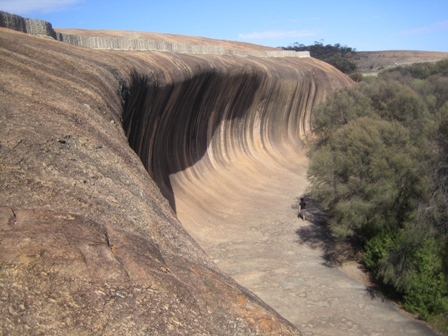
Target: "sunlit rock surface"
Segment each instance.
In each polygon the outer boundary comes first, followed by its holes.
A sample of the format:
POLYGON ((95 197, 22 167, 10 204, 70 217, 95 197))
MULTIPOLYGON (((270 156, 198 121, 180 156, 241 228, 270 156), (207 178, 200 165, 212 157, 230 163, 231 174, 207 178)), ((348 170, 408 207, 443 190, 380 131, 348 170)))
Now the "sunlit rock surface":
MULTIPOLYGON (((175 213, 177 201, 197 199, 195 211, 212 209, 215 201, 221 203, 219 188, 207 185, 207 177, 219 176, 234 161, 253 166, 286 165, 309 128, 311 108, 331 92, 350 84, 346 77, 327 65, 311 58, 280 58, 222 55, 191 55, 168 52, 102 51, 75 46, 48 38, 0 28, 0 216, 0 329, 4 334, 87 335, 97 334, 202 335, 295 335, 300 332, 254 295, 220 272, 181 225, 175 213)), ((187 37, 178 37, 177 43, 190 43, 187 37)))

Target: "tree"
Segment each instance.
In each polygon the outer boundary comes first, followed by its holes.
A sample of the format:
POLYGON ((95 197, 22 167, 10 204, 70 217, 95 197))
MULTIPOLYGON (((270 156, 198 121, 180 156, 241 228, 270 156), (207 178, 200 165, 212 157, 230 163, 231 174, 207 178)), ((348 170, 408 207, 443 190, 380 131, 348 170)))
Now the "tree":
POLYGON ((329 44, 325 45, 321 42, 316 41, 313 45, 306 46, 297 42, 294 43, 293 46, 283 47, 281 48, 285 50, 305 51, 309 51, 312 58, 313 57, 319 59, 332 65, 341 71, 347 74, 350 74, 356 71, 357 66, 351 59, 356 55, 356 49, 350 47, 344 46, 338 43, 334 45, 329 44))
POLYGON ((380 230, 403 227, 404 223, 415 215, 416 207, 415 201, 420 197, 422 187, 418 164, 412 160, 412 153, 418 150, 412 144, 408 130, 397 122, 391 122, 363 117, 350 122, 336 131, 331 137, 327 144, 318 149, 314 155, 309 168, 309 177, 313 186, 311 192, 312 196, 320 200, 330 215, 330 224, 334 230, 343 235, 352 235, 357 231, 367 238, 375 235, 380 230))
POLYGON ((431 319, 440 316, 439 321, 447 321, 448 310, 448 94, 448 60, 432 64, 419 64, 414 67, 398 68, 381 73, 376 81, 363 82, 337 93, 324 104, 313 112, 314 137, 309 150, 310 162, 308 175, 311 182, 310 195, 320 201, 329 216, 329 224, 334 233, 344 236, 358 236, 363 243, 363 260, 374 277, 401 298, 404 307, 425 319, 431 319))

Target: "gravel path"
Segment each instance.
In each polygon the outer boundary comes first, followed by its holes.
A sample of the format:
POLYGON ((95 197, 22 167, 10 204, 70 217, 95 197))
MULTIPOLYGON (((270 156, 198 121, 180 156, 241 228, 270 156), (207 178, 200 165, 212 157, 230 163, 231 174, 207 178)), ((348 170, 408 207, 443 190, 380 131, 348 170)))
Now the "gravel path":
MULTIPOLYGON (((239 192, 229 193, 223 190, 220 198, 225 207, 216 206, 216 213, 198 216, 194 216, 194 203, 179 202, 178 214, 187 229, 223 271, 257 295, 300 329, 304 335, 437 335, 425 325, 407 316, 373 289, 362 282, 350 276, 340 268, 328 266, 325 256, 330 237, 324 226, 315 221, 303 221, 297 217, 296 205, 307 183, 304 173, 298 173, 288 170, 283 170, 275 174, 265 174, 268 177, 252 179, 246 175, 234 184, 239 192)), ((241 176, 241 167, 229 172, 233 176, 241 176)), ((295 171, 306 172, 304 164, 295 171)), ((227 190, 233 190, 227 183, 227 190)), ((355 266, 352 270, 357 271, 355 266)))

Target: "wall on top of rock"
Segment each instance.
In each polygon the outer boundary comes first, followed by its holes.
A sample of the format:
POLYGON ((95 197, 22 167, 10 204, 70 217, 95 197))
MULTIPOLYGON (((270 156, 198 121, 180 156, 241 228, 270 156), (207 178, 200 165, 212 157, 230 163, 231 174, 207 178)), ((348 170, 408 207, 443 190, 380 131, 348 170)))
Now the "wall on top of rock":
POLYGON ((0 27, 3 27, 31 34, 49 36, 63 42, 94 49, 110 50, 159 51, 165 51, 188 54, 212 54, 261 57, 294 57, 301 58, 310 56, 309 51, 300 52, 281 50, 264 51, 242 50, 234 50, 220 46, 204 45, 197 45, 174 43, 153 39, 138 39, 111 37, 91 36, 84 36, 55 32, 52 27, 51 23, 45 21, 26 18, 5 12, 0 11, 0 27))
POLYGON ((64 42, 80 46, 96 49, 138 51, 167 51, 179 53, 194 54, 212 54, 261 57, 294 57, 301 58, 310 56, 309 51, 300 52, 280 50, 266 51, 240 50, 238 51, 220 46, 202 45, 196 45, 172 43, 153 39, 135 39, 112 37, 83 36, 70 34, 57 33, 57 39, 64 42))
POLYGON ((3 27, 30 34, 48 36, 56 38, 56 34, 52 27, 51 23, 47 22, 47 21, 24 18, 20 16, 1 11, 0 12, 0 27, 3 27))

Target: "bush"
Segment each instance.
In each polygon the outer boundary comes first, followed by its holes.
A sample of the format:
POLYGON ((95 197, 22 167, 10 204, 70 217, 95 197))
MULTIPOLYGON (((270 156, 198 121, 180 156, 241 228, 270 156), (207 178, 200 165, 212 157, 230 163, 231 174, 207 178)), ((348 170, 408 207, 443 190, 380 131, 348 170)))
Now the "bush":
POLYGON ((334 132, 326 145, 319 148, 314 155, 311 161, 308 173, 312 184, 311 195, 320 200, 331 215, 330 223, 336 229, 351 235, 357 230, 361 230, 364 235, 371 235, 370 231, 382 230, 389 227, 400 227, 415 211, 415 200, 419 197, 422 188, 418 170, 419 164, 411 159, 410 154, 417 150, 411 144, 408 130, 398 123, 372 119, 367 117, 363 117, 351 122, 334 132))
POLYGON ((445 253, 438 242, 432 239, 428 239, 423 242, 421 246, 412 253, 411 258, 412 268, 407 272, 411 273, 405 284, 404 293, 404 307, 409 311, 417 314, 424 319, 442 314, 448 314, 448 283, 443 270, 444 266, 442 257, 445 253))
POLYGON ((363 80, 363 76, 361 72, 353 72, 350 74, 350 78, 354 81, 357 82, 361 82, 363 80))
POLYGON ((395 234, 390 231, 383 231, 366 243, 364 257, 365 264, 379 280, 388 285, 393 285, 402 296, 404 308, 413 313, 418 314, 421 318, 425 319, 442 314, 448 314, 448 283, 444 271, 444 261, 443 257, 445 253, 442 245, 434 239, 430 238, 424 239, 425 235, 417 235, 404 231, 395 234))
MULTIPOLYGON (((448 257, 447 253, 448 231, 448 59, 434 64, 419 64, 413 67, 399 68, 386 71, 374 80, 362 82, 348 89, 338 92, 322 106, 315 110, 312 119, 315 135, 309 151, 310 163, 308 172, 311 196, 319 200, 329 216, 330 227, 336 233, 343 236, 357 236, 357 240, 364 242, 363 260, 377 280, 389 287, 400 297, 405 308, 425 319, 436 319, 438 323, 448 316, 448 257)), ((446 324, 441 323, 441 328, 448 328, 446 324)))
POLYGON ((363 255, 363 259, 367 267, 376 275, 381 265, 382 265, 389 255, 389 250, 394 240, 390 231, 381 232, 368 241, 365 246, 365 251, 363 255))

